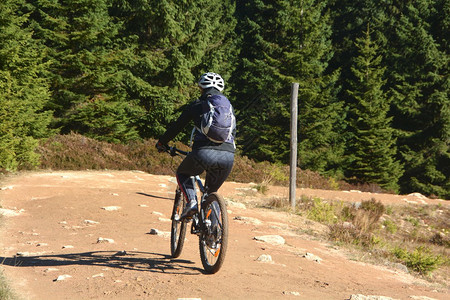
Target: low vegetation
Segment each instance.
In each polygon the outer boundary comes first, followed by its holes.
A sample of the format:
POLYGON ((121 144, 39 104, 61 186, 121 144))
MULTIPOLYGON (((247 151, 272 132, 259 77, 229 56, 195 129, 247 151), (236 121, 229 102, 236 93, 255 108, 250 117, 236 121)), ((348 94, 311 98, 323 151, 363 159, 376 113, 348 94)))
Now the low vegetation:
POLYGON ((3 275, 0 268, 0 299, 5 300, 10 300, 17 299, 15 295, 14 295, 12 291, 9 287, 6 280, 3 275))
MULTIPOLYGON (((3 276, 3 272, 1 267, 2 265, 2 261, 0 261, 0 299, 3 300, 10 300, 17 299, 16 297, 10 288, 5 277, 3 276)), ((3 224, 2 215, 0 215, 0 228, 3 224)), ((0 208, 2 208, 1 203, 0 204, 0 208)), ((0 183, 1 181, 1 176, 0 178, 0 183)))
MULTIPOLYGON (((139 170, 153 174, 168 175, 174 174, 174 170, 179 162, 179 158, 172 158, 164 153, 158 153, 155 147, 156 141, 151 139, 137 142, 131 142, 127 144, 116 144, 99 141, 75 133, 66 135, 57 135, 42 142, 37 150, 41 157, 40 169, 69 170, 84 170, 89 169, 96 170, 103 169, 126 170, 139 170)), ((269 184, 284 185, 289 185, 289 166, 264 162, 257 163, 238 153, 229 180, 240 182, 254 182, 258 184, 258 190, 264 193, 269 184)), ((301 170, 297 179, 297 186, 302 187, 324 189, 349 189, 356 188, 373 191, 374 185, 352 186, 345 182, 322 176, 318 173, 307 170, 301 170)), ((176 147, 187 150, 185 145, 177 142, 176 147)))
POLYGON ((417 205, 386 206, 375 199, 366 200, 355 204, 351 204, 340 201, 331 201, 314 198, 302 197, 298 203, 294 212, 286 199, 269 199, 269 207, 290 211, 303 216, 311 220, 327 225, 329 229, 327 235, 323 237, 339 246, 346 247, 360 253, 360 258, 397 267, 401 266, 405 267, 411 272, 435 281, 445 281, 450 271, 450 261, 449 257, 450 245, 449 229, 450 225, 450 211, 438 205, 421 206, 417 205))

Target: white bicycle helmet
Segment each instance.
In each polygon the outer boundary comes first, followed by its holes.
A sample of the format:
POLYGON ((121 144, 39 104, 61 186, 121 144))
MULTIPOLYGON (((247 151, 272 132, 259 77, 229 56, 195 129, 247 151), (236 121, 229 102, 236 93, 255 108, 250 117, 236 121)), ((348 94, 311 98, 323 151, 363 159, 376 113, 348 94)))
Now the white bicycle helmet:
POLYGON ((218 74, 211 72, 207 72, 202 75, 199 80, 198 85, 202 88, 204 89, 213 87, 220 91, 224 90, 224 81, 222 77, 218 74))

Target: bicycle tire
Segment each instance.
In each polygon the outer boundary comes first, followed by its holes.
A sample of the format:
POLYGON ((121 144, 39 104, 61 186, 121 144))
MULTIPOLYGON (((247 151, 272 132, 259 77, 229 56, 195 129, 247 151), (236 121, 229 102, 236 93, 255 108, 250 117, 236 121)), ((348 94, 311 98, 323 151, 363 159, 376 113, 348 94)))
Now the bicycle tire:
POLYGON ((218 272, 224 263, 228 241, 228 217, 224 199, 218 193, 211 193, 202 205, 203 212, 205 220, 209 220, 211 223, 210 232, 203 232, 200 236, 199 241, 200 255, 203 267, 207 273, 212 274, 218 272), (217 224, 213 224, 217 221, 217 224))
POLYGON ((185 239, 187 224, 186 220, 180 220, 179 218, 186 204, 186 200, 184 196, 181 192, 179 188, 177 188, 171 218, 172 222, 171 227, 171 238, 170 242, 171 248, 171 255, 173 259, 179 257, 182 251, 185 239))

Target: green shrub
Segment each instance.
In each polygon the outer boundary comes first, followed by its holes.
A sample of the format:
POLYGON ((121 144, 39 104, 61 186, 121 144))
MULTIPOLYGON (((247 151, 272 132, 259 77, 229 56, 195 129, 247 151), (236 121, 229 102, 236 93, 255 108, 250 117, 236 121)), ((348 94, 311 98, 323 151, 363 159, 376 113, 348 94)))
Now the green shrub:
POLYGON ((334 212, 335 212, 333 205, 325 201, 323 201, 319 198, 314 198, 313 200, 313 204, 311 208, 307 213, 307 217, 312 220, 328 224, 332 224, 336 222, 336 217, 334 212))
POLYGON ((385 227, 386 231, 387 231, 392 234, 395 234, 397 232, 398 228, 396 224, 390 220, 385 220, 383 223, 383 224, 385 227))
POLYGON ((439 255, 433 254, 429 248, 423 246, 419 246, 412 252, 405 249, 399 247, 395 247, 392 252, 393 252, 394 256, 401 260, 410 269, 424 275, 428 274, 432 271, 436 269, 444 262, 443 258, 439 255))

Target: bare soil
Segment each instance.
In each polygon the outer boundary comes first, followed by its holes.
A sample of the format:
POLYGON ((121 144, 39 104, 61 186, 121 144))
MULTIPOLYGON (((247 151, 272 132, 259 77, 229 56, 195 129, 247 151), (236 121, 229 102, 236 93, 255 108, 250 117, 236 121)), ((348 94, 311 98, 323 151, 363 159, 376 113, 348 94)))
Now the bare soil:
MULTIPOLYGON (((354 294, 386 296, 396 299, 429 299, 413 297, 428 297, 434 299, 449 299, 449 289, 412 276, 401 269, 372 265, 354 260, 342 249, 313 239, 304 232, 327 230, 322 226, 288 213, 261 208, 264 197, 288 197, 288 188, 270 186, 269 195, 263 196, 255 191, 253 185, 227 182, 219 192, 229 200, 230 239, 225 262, 221 270, 215 275, 204 274, 199 256, 198 237, 188 234, 182 254, 178 259, 170 259, 170 217, 175 187, 174 178, 130 171, 50 171, 24 173, 6 179, 0 185, 0 201, 4 216, 0 230, 0 264, 13 289, 24 299, 166 299, 189 298, 214 299, 348 299, 354 294), (255 240, 254 236, 281 235, 287 242, 283 245, 273 245, 255 240), (257 260, 262 254, 271 255, 272 262, 262 262, 257 260), (320 262, 303 257, 308 252, 320 258, 320 262), (152 228, 159 230, 159 235, 148 234, 152 228), (56 280, 63 275, 71 275, 64 280, 56 280), (106 210, 113 206, 118 210, 106 210)), ((441 203, 448 210, 448 202, 423 198, 419 196, 408 196, 302 189, 297 189, 297 197, 303 195, 348 201, 360 201, 374 198, 388 204, 416 203, 422 205, 441 203)))

